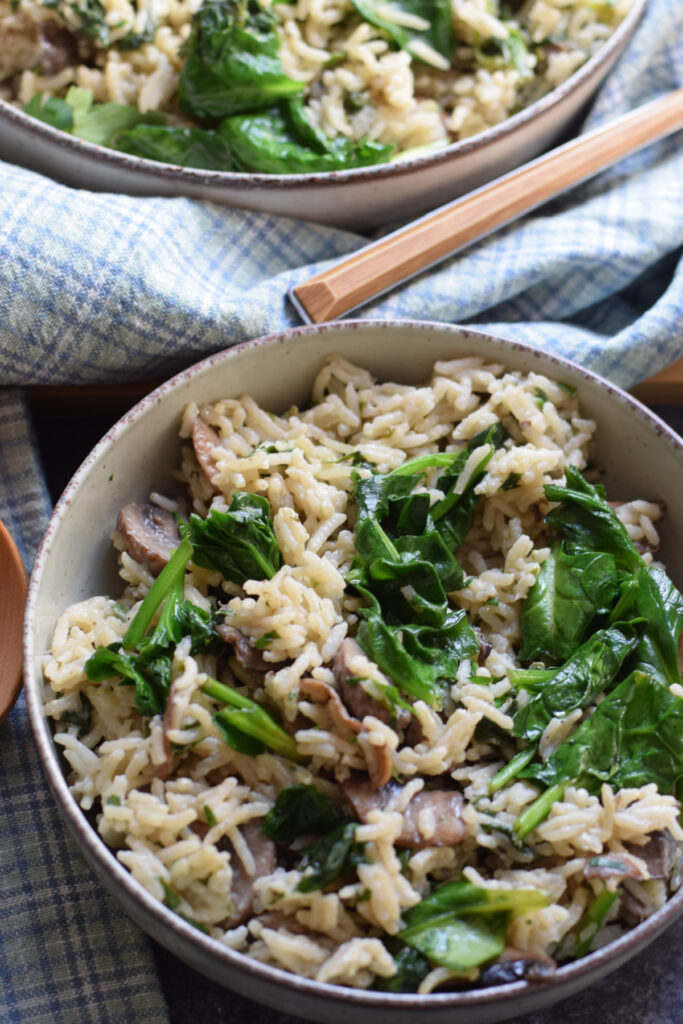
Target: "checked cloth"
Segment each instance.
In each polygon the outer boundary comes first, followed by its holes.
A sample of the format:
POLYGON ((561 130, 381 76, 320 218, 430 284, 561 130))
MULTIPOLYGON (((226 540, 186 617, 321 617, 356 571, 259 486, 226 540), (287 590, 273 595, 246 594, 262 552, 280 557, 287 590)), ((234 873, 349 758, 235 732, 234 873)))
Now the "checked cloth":
MULTIPOLYGON (((184 198, 136 198, 71 190, 29 171, 0 163, 0 513, 29 566, 51 508, 21 387, 33 384, 92 384, 165 376, 218 349, 294 324, 297 318, 285 299, 288 288, 367 241, 354 234, 291 219, 229 209, 184 198)), ((682 356, 681 316, 683 312, 683 155, 680 137, 672 137, 647 149, 365 309, 362 316, 466 323, 567 356, 628 387, 682 356)), ((0 732, 0 1023, 33 1022, 44 1024, 154 1024, 182 1018, 164 997, 148 942, 93 877, 62 825, 35 755, 24 702, 20 700, 0 732)), ((524 1018, 530 1024, 680 1024, 683 1018, 680 924, 649 953, 589 994, 524 1018)), ((584 128, 589 128, 683 84, 683 0, 650 0, 645 19, 596 99, 584 128)), ((218 1014, 201 1012, 202 981, 190 972, 182 1019, 286 1022, 292 1019, 228 995, 218 1014)))

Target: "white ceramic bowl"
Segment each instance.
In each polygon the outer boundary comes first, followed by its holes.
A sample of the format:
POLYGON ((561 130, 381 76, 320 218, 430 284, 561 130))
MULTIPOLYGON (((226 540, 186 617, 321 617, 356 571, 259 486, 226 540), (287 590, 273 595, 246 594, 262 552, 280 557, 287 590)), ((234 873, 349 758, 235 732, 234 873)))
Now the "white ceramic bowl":
MULTIPOLYGON (((119 508, 129 500, 145 500, 151 489, 163 490, 179 457, 178 428, 182 410, 189 400, 203 403, 248 392, 267 409, 280 410, 307 399, 315 375, 326 355, 337 353, 368 368, 380 378, 415 384, 427 378, 434 361, 476 353, 514 369, 544 373, 577 388, 584 414, 598 421, 598 457, 610 495, 617 499, 640 495, 664 500, 671 511, 683 506, 683 442, 647 410, 620 389, 565 360, 463 328, 435 324, 381 321, 354 321, 301 329, 249 342, 206 359, 167 382, 140 403, 107 433, 76 473, 53 513, 32 573, 25 625, 25 685, 34 734, 51 788, 85 858, 133 919, 172 953, 220 983, 258 1001, 319 1022, 346 1024, 352 1011, 356 1024, 418 1024, 428 1018, 435 1024, 484 1024, 527 1012, 567 996, 614 970, 650 942, 683 910, 683 889, 650 919, 616 942, 576 963, 561 967, 551 982, 535 985, 524 982, 470 992, 414 996, 345 989, 302 979, 242 956, 195 930, 154 899, 138 884, 97 836, 69 792, 41 701, 41 660, 49 645, 56 619, 66 606, 95 594, 118 593, 121 586, 109 537, 119 508)), ((669 515, 661 532, 663 558, 674 580, 683 583, 683 518, 669 515)))
POLYGON ((5 101, 0 100, 0 158, 39 171, 78 188, 143 195, 186 195, 234 206, 301 218, 335 226, 365 231, 397 219, 406 219, 432 209, 536 157, 564 137, 625 48, 646 7, 647 0, 634 0, 631 11, 597 54, 555 90, 497 126, 428 156, 356 170, 304 175, 270 175, 196 170, 178 167, 120 153, 70 136, 26 115, 5 101))

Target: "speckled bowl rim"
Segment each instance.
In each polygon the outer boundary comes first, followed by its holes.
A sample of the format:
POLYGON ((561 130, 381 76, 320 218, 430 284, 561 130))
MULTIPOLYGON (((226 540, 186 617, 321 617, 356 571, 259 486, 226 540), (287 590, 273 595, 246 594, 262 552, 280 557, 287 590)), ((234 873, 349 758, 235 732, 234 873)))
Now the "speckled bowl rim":
POLYGON ((645 12, 649 0, 634 0, 632 7, 622 22, 596 53, 564 82, 547 94, 504 121, 470 138, 452 144, 434 153, 359 169, 309 174, 278 175, 224 171, 209 171, 172 165, 121 153, 103 146, 76 138, 35 119, 19 110, 7 101, 0 99, 0 130, 3 119, 13 123, 30 135, 50 142, 62 149, 119 169, 126 169, 151 178, 198 186, 222 185, 246 191, 261 189, 285 191, 306 185, 335 186, 347 182, 375 179, 392 178, 437 165, 488 147, 514 133, 528 123, 550 112, 585 82, 600 75, 605 64, 617 57, 626 46, 645 12))
POLYGON ((521 981, 484 989, 424 995, 387 993, 341 987, 302 978, 229 949, 192 927, 150 895, 120 863, 91 826, 69 791, 43 710, 42 694, 35 678, 34 623, 37 613, 37 595, 55 529, 68 513, 75 493, 87 478, 89 470, 124 429, 171 392, 246 350, 268 349, 306 335, 335 333, 342 337, 359 329, 383 331, 407 329, 441 335, 446 345, 449 334, 499 344, 503 349, 541 360, 541 372, 548 373, 548 363, 557 367, 557 374, 567 371, 599 386, 643 420, 683 458, 683 439, 636 399, 608 380, 568 359, 523 343, 450 323, 398 320, 354 320, 294 328, 241 343, 205 358, 170 378, 141 400, 106 433, 77 470, 56 505, 39 548, 30 580, 24 627, 24 674, 27 705, 40 759, 59 806, 91 866, 109 878, 111 892, 115 884, 154 921, 160 931, 171 933, 181 947, 191 946, 206 959, 221 963, 250 978, 255 987, 248 993, 258 1002, 258 981, 264 980, 285 990, 369 1009, 402 1010, 472 1009, 510 1000, 512 1013, 525 1012, 517 998, 561 987, 558 997, 584 987, 618 967, 643 949, 683 912, 683 888, 648 919, 608 945, 578 961, 560 967, 549 981, 540 983, 521 981))

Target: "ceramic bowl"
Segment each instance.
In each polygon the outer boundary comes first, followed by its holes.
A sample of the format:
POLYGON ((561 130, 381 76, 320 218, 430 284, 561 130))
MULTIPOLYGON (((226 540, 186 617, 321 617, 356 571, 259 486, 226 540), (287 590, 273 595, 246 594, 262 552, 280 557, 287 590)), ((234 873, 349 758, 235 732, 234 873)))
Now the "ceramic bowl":
POLYGON ((142 158, 132 157, 76 138, 39 122, 0 99, 0 157, 41 172, 77 188, 143 195, 181 195, 363 231, 428 211, 532 159, 563 139, 628 43, 646 7, 647 0, 635 0, 630 12, 598 53, 564 83, 544 97, 498 125, 431 155, 357 170, 305 175, 271 175, 205 171, 168 165, 142 158))
MULTIPOLYGON (((683 442, 645 408, 621 390, 572 363, 521 345, 458 327, 435 324, 382 321, 351 321, 289 331, 243 344, 206 359, 161 386, 129 412, 100 441, 72 479, 53 513, 33 570, 25 623, 25 684, 35 740, 55 798, 86 860, 130 915, 146 931, 178 957, 216 981, 262 1003, 326 1024, 348 1024, 350 1012, 356 1024, 419 1024, 428 1018, 432 1024, 481 1024, 502 1020, 566 997, 615 969, 653 940, 683 909, 683 889, 651 918, 608 947, 560 969, 549 983, 532 985, 525 981, 477 991, 414 996, 344 989, 300 978, 241 956, 200 933, 151 897, 134 879, 99 838, 69 792, 41 701, 41 659, 48 649, 56 619, 66 606, 95 594, 118 593, 121 587, 110 539, 118 509, 129 500, 146 500, 151 489, 163 490, 179 457, 178 425, 187 401, 207 402, 248 392, 266 408, 278 411, 307 399, 315 375, 326 355, 337 353, 368 368, 380 378, 415 384, 427 378, 435 360, 476 354, 518 370, 544 373, 577 388, 585 415, 598 421, 598 457, 612 498, 641 495, 665 500, 670 510, 683 506, 683 442)), ((683 583, 683 518, 669 515, 661 532, 663 558, 674 580, 683 583)))

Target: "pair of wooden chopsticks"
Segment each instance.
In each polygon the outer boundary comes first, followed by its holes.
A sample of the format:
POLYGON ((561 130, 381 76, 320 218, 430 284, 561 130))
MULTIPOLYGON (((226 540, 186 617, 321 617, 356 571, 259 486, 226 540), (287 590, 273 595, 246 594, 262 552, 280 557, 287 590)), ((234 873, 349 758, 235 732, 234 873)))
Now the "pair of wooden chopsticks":
POLYGON ((327 270, 296 286, 290 292, 290 298, 305 323, 317 323, 334 320, 411 278, 584 181, 626 156, 683 128, 683 89, 678 89, 559 147, 461 198, 449 203, 358 251, 327 270))

